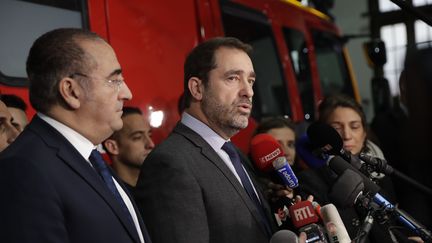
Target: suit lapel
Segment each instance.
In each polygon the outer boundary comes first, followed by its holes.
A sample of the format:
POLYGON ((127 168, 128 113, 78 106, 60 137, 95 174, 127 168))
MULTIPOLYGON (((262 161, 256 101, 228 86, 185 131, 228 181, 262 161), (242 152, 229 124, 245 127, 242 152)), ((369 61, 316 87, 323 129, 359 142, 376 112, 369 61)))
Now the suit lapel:
POLYGON ((96 193, 102 197, 104 201, 108 204, 125 228, 134 241, 140 242, 135 226, 129 220, 112 194, 101 179, 90 165, 68 141, 56 130, 36 115, 29 126, 35 133, 40 134, 41 138, 47 143, 47 145, 57 150, 57 156, 65 163, 79 176, 88 183, 91 188, 93 188, 96 193))
MULTIPOLYGON (((201 148, 201 153, 223 173, 226 178, 231 184, 235 189, 242 199, 246 206, 254 217, 258 224, 262 225, 260 218, 261 217, 258 211, 243 187, 235 176, 219 156, 209 144, 198 134, 183 124, 179 122, 175 128, 174 127, 174 132, 178 133, 185 137, 197 146, 201 148)), ((263 225, 261 228, 266 235, 267 233, 263 225)), ((261 194, 259 194, 261 201, 265 200, 261 196, 261 194)), ((258 188, 255 189, 259 192, 258 188)), ((254 184, 255 188, 256 186, 255 182, 254 184)), ((251 175, 248 176, 252 177, 251 175)))

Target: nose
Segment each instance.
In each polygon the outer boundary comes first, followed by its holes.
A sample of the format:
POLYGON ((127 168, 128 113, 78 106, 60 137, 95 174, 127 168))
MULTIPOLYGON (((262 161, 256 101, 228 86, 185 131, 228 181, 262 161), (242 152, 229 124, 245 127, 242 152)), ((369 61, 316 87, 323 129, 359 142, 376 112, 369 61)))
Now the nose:
POLYGON ((343 140, 347 140, 351 139, 352 135, 351 137, 351 131, 349 127, 343 127, 343 129, 341 129, 341 133, 343 134, 340 134, 343 139, 343 140))
POLYGON ((149 150, 153 149, 155 146, 155 145, 153 141, 150 136, 147 135, 145 144, 145 148, 149 150))
POLYGON ((119 99, 122 100, 131 100, 132 98, 132 93, 127 84, 124 82, 122 86, 120 87, 119 92, 119 99))
POLYGON ((245 79, 242 83, 241 91, 240 95, 248 98, 252 98, 254 94, 252 82, 251 84, 248 79, 245 79))
POLYGON ((19 132, 13 125, 9 125, 7 129, 8 129, 7 134, 7 140, 8 144, 11 144, 16 138, 19 134, 19 132))

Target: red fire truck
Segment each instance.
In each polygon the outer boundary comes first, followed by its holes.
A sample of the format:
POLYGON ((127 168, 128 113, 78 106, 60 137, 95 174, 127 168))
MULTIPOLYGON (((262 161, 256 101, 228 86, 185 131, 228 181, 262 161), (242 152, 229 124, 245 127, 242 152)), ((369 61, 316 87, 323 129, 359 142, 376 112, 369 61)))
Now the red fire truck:
MULTIPOLYGON (((314 120, 317 102, 325 95, 342 92, 352 96, 359 100, 359 95, 349 59, 340 37, 339 30, 329 17, 318 11, 293 0, 184 0, 180 1, 142 0, 79 0, 57 1, 35 0, 2 0, 0 4, 0 28, 2 36, 0 43, 0 87, 1 93, 13 93, 22 97, 28 102, 27 80, 25 78, 25 59, 32 42, 41 34, 51 29, 62 27, 78 27, 92 30, 106 39, 114 48, 124 71, 124 77, 134 97, 127 105, 133 105, 149 112, 154 128, 154 138, 157 143, 164 139, 179 119, 178 102, 183 90, 183 62, 188 52, 198 43, 215 36, 234 36, 254 46, 253 63, 258 78, 254 88, 255 93, 252 120, 257 121, 266 116, 287 115, 297 123, 314 120)), ((254 121, 251 126, 233 139, 246 152, 254 121)), ((30 118, 35 113, 32 109, 28 114, 30 118)))

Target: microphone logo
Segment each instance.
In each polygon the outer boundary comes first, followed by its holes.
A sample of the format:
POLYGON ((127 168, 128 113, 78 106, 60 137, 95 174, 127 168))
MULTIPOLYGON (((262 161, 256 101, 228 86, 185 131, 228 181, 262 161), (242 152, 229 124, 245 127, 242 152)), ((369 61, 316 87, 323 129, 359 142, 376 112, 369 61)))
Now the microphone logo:
POLYGON ((314 217, 316 215, 311 211, 311 207, 307 206, 306 207, 298 208, 293 210, 293 215, 296 221, 301 221, 310 218, 314 217))
POLYGON ((281 155, 282 152, 281 152, 280 148, 275 148, 277 149, 271 152, 271 153, 264 156, 258 159, 262 163, 266 163, 272 160, 280 155, 281 155))

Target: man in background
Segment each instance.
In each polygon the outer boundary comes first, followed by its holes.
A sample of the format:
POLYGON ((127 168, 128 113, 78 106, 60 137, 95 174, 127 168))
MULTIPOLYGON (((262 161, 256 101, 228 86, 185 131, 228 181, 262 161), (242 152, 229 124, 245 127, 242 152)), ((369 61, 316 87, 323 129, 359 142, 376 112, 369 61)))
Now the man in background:
POLYGON ((5 104, 7 107, 13 118, 13 122, 12 123, 16 129, 20 132, 22 132, 27 125, 28 121, 26 113, 27 107, 26 103, 19 97, 15 95, 7 94, 2 94, 2 100, 5 104))
POLYGON ((141 110, 135 107, 123 107, 123 115, 122 113, 123 126, 121 130, 117 131, 109 138, 103 142, 103 146, 111 160, 113 169, 117 172, 118 176, 124 181, 126 186, 132 191, 136 184, 139 174, 141 166, 147 156, 154 147, 154 144, 151 137, 152 131, 148 119, 144 117, 141 110))

